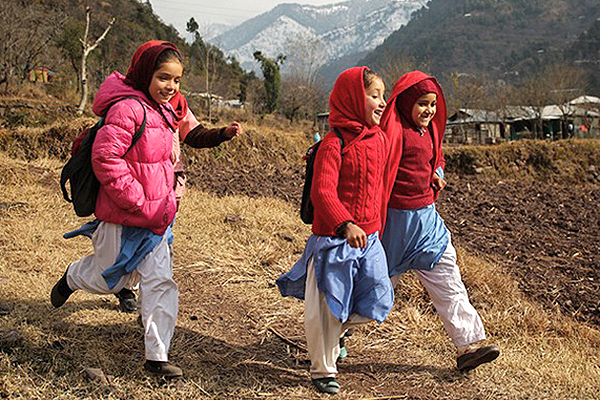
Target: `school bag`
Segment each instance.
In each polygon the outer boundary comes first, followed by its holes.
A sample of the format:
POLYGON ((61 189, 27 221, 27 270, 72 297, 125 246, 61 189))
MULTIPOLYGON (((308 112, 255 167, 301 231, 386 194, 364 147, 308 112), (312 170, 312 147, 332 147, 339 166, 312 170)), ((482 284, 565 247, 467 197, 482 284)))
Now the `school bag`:
MULTIPOLYGON (((312 224, 314 216, 314 207, 310 198, 312 183, 314 168, 314 163, 317 152, 322 142, 323 141, 318 141, 318 142, 309 147, 303 157, 306 162, 306 170, 302 196, 300 211, 300 216, 302 221, 307 224, 312 224)), ((340 141, 341 151, 344 149, 344 141, 342 136, 338 129, 334 127, 334 130, 340 141)))
MULTIPOLYGON (((63 196, 65 200, 72 203, 76 214, 80 217, 85 217, 91 215, 95 210, 96 201, 100 184, 92 169, 91 156, 92 148, 97 132, 104 124, 105 120, 105 116, 99 119, 94 126, 85 129, 74 139, 73 144, 71 157, 63 167, 61 173, 60 183, 63 196), (70 197, 66 186, 67 180, 69 183, 71 195, 70 197)), ((133 136, 131 144, 126 153, 131 149, 140 138, 145 130, 146 122, 146 111, 139 99, 131 96, 140 103, 144 112, 143 122, 133 136)))

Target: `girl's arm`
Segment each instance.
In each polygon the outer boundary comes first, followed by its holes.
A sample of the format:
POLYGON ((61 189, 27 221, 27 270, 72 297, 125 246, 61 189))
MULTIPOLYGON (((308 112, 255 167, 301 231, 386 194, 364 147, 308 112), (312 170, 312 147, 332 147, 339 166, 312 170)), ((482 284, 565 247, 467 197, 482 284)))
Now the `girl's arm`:
POLYGON ((131 145, 134 132, 139 128, 142 118, 137 119, 135 115, 143 115, 143 108, 136 100, 122 100, 112 106, 106 116, 105 125, 98 130, 92 149, 92 168, 100 183, 114 202, 123 209, 135 212, 141 208, 145 200, 144 190, 140 182, 133 177, 127 164, 123 157, 131 145))
POLYGON ((432 181, 431 186, 435 192, 439 192, 439 191, 443 190, 446 185, 445 176, 445 159, 443 149, 440 145, 440 154, 433 177, 432 181))
POLYGON ((179 130, 180 140, 192 147, 197 148, 205 148, 218 146, 223 142, 231 139, 241 133, 241 125, 236 122, 227 127, 208 129, 203 127, 197 120, 192 112, 188 108, 188 112, 181 122, 179 130))

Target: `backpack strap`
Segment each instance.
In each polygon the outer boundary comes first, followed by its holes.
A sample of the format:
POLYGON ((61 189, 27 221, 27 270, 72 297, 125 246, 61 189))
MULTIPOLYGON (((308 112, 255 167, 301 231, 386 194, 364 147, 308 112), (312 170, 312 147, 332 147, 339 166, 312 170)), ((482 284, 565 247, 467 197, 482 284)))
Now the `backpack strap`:
POLYGON ((139 103, 142 108, 144 114, 142 123, 138 129, 137 129, 132 138, 132 143, 125 153, 126 155, 141 137, 143 134, 145 130, 146 124, 146 111, 144 106, 138 97, 132 96, 130 97, 134 99, 139 103))
MULTIPOLYGON (((338 137, 340 141, 341 151, 342 152, 344 148, 345 144, 343 137, 339 129, 334 127, 333 129, 336 134, 338 137)), ((343 158, 343 153, 342 156, 343 158)))

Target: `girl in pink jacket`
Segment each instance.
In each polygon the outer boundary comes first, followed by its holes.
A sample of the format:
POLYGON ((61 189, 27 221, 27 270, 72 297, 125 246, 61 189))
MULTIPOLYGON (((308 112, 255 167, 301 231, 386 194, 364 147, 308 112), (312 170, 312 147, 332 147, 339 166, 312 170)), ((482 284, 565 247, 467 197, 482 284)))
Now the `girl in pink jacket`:
POLYGON ((172 160, 173 138, 175 130, 175 114, 169 101, 178 93, 183 71, 182 57, 175 45, 166 42, 146 48, 133 62, 126 77, 115 71, 103 82, 95 98, 93 109, 96 114, 105 117, 105 124, 97 133, 92 150, 92 166, 101 186, 99 190, 95 211, 99 223, 92 236, 94 253, 70 264, 65 273, 52 290, 51 301, 55 307, 61 307, 76 289, 98 294, 117 293, 127 285, 138 284, 140 289, 139 302, 141 317, 145 332, 145 368, 149 373, 169 378, 182 376, 182 370, 168 362, 168 352, 176 321, 178 306, 178 289, 173 279, 172 258, 169 241, 172 236, 170 230, 177 208, 174 186, 174 165, 172 160), (134 134, 145 121, 145 129, 140 139, 130 148, 134 134), (131 252, 131 243, 136 243, 131 252))

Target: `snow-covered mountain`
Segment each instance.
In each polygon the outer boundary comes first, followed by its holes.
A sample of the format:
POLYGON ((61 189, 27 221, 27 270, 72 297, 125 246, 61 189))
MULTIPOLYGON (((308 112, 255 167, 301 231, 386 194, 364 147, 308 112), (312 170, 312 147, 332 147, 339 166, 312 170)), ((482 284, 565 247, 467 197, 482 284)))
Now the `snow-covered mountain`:
POLYGON ((282 54, 290 57, 301 51, 300 47, 309 45, 318 50, 318 64, 324 64, 357 53, 362 53, 373 49, 379 45, 391 34, 409 21, 412 13, 426 4, 429 0, 350 0, 330 5, 320 6, 293 4, 280 4, 270 11, 253 18, 209 41, 221 48, 229 55, 235 56, 244 68, 258 70, 258 64, 254 61, 253 53, 258 50, 270 58, 282 54))

